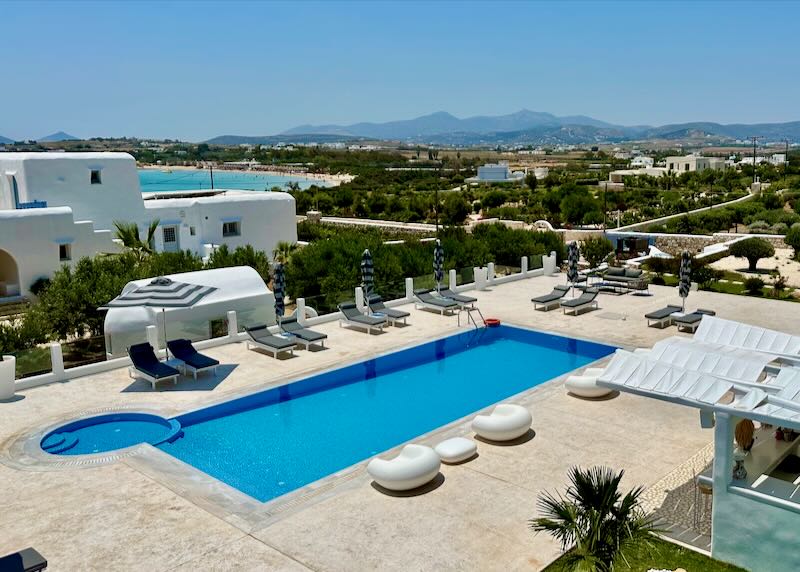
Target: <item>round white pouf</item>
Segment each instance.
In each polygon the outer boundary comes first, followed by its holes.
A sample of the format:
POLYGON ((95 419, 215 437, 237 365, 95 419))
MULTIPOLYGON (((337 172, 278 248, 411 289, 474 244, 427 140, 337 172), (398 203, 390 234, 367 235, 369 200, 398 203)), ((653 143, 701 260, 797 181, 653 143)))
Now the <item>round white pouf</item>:
POLYGON ((515 439, 525 434, 532 424, 532 415, 527 409, 521 406, 512 404, 498 404, 490 415, 477 415, 473 421, 472 426, 473 431, 483 438, 494 441, 507 441, 515 439))
POLYGON ((577 375, 569 376, 565 382, 565 386, 568 391, 573 394, 580 397, 593 398, 603 397, 612 393, 612 389, 600 386, 596 383, 599 376, 604 370, 600 368, 590 368, 585 371, 583 375, 577 375))
POLYGON ((435 447, 435 451, 442 460, 447 463, 457 463, 470 458, 477 452, 477 445, 473 440, 462 437, 455 437, 444 441, 440 443, 435 447))
POLYGON ((370 461, 367 467, 368 473, 378 484, 387 489, 395 491, 404 491, 414 489, 426 484, 435 478, 439 472, 441 462, 439 457, 433 449, 424 445, 409 444, 404 447, 398 456, 390 460, 375 458, 370 461))

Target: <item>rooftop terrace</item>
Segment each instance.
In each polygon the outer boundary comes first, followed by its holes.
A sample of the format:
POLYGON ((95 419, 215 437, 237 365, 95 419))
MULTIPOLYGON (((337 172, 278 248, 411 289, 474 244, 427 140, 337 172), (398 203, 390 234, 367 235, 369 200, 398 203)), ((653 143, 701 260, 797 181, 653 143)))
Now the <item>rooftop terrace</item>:
MULTIPOLYGON (((548 536, 531 534, 526 521, 536 515, 536 497, 543 490, 563 490, 566 471, 572 465, 604 464, 626 471, 624 486, 660 483, 710 444, 712 432, 701 430, 695 410, 626 394, 601 401, 582 400, 566 394, 562 377, 532 389, 515 401, 532 410, 534 438, 508 447, 478 441, 478 457, 467 464, 441 467, 444 483, 418 496, 385 496, 373 488, 364 463, 264 505, 200 474, 187 478, 184 465, 143 446, 138 454, 97 465, 41 464, 21 454, 21 438, 35 430, 85 413, 113 408, 149 409, 167 415, 283 382, 296 377, 456 331, 456 318, 411 309, 410 326, 375 335, 338 328, 334 322, 313 327, 328 334, 329 350, 296 352, 296 358, 278 360, 246 349, 243 342, 206 350, 223 364, 216 378, 185 379, 152 392, 148 382, 131 380, 122 369, 23 391, 17 400, 0 405, 0 500, 6 516, 0 520, 0 554, 33 545, 49 559, 52 569, 177 570, 244 568, 287 570, 434 570, 467 569, 494 570, 541 569, 560 553, 558 545, 548 536)), ((565 278, 558 276, 517 281, 474 293, 484 314, 509 323, 632 348, 648 346, 677 331, 648 328, 643 314, 679 300, 674 288, 651 286, 652 297, 600 295, 600 309, 577 317, 534 311, 530 298, 547 292, 565 278)), ((713 308, 723 317, 798 334, 800 307, 790 303, 693 291, 686 307, 713 308)), ((446 435, 470 434, 468 423, 461 421, 416 441, 436 444, 446 435)))

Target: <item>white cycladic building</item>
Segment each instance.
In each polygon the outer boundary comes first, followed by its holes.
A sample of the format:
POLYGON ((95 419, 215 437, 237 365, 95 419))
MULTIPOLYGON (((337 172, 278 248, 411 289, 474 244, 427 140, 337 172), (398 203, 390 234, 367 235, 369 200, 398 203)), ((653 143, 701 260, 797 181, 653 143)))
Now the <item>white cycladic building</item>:
MULTIPOLYGON (((239 328, 264 324, 270 325, 275 323, 274 296, 258 273, 250 267, 243 266, 182 273, 166 276, 175 281, 217 288, 190 308, 169 308, 162 311, 156 308, 142 306, 108 309, 104 323, 105 347, 110 358, 125 356, 130 345, 147 341, 147 326, 156 326, 160 348, 164 346, 164 319, 168 339, 173 340, 183 338, 193 341, 211 338, 212 322, 225 323, 228 311, 235 311, 239 328)), ((151 279, 128 282, 120 294, 125 294, 138 287, 147 285, 151 279)))
POLYGON ((501 162, 497 163, 491 163, 478 167, 478 176, 467 179, 468 182, 520 182, 524 177, 524 173, 520 171, 512 172, 509 167, 508 162, 501 162))
POLYGON ((296 242, 295 201, 289 193, 221 190, 210 196, 207 190, 193 197, 191 191, 142 196, 134 157, 125 153, 1 153, 0 158, 0 297, 30 295, 30 286, 39 278, 48 277, 63 264, 74 264, 80 257, 119 250, 119 244, 113 240, 114 221, 136 222, 143 236, 151 221, 158 219, 160 224, 154 240, 157 251, 189 250, 204 257, 220 245, 225 244, 232 248, 249 244, 257 249, 271 252, 279 241, 296 242))
POLYGON ((630 167, 633 169, 638 168, 652 168, 654 165, 654 159, 651 157, 640 155, 633 157, 630 163, 630 167))
POLYGON ((705 157, 697 155, 687 155, 685 156, 678 156, 666 157, 665 162, 666 170, 678 172, 701 171, 708 169, 720 170, 725 168, 725 160, 717 157, 705 157))

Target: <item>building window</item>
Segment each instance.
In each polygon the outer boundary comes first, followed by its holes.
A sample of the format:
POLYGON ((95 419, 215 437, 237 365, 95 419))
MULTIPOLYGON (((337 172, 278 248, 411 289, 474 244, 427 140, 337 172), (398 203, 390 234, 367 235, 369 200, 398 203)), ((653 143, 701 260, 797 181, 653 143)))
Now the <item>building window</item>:
POLYGON ((71 244, 59 244, 59 261, 71 261, 71 244))
POLYGON ((240 236, 240 222, 237 221, 233 222, 223 222, 223 237, 240 236))
POLYGON ((91 170, 90 181, 92 185, 99 184, 101 184, 101 171, 99 170, 91 170))
POLYGON ((190 226, 190 236, 195 236, 196 234, 196 229, 194 226, 190 226))

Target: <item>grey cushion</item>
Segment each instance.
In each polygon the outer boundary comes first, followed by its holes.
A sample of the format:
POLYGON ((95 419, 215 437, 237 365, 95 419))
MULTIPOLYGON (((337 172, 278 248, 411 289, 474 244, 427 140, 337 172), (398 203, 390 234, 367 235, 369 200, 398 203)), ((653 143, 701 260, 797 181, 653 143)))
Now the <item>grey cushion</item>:
POLYGON ((615 267, 609 267, 606 273, 607 276, 624 276, 625 274, 625 268, 615 267))

